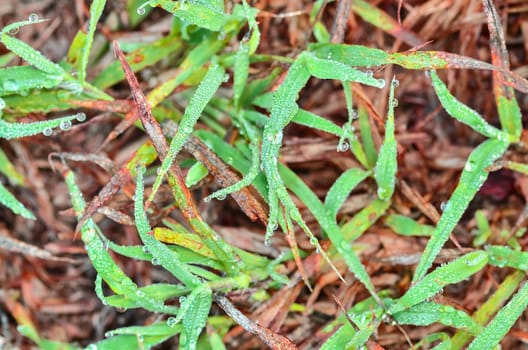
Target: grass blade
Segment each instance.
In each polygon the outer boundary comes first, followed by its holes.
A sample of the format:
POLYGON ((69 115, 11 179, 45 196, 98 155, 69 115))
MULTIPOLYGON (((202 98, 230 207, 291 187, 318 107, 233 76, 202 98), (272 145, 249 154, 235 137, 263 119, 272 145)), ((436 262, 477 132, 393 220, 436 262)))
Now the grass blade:
POLYGON ((356 168, 351 168, 341 174, 331 187, 326 196, 324 205, 329 214, 333 218, 335 218, 339 209, 354 188, 366 178, 370 175, 370 171, 366 171, 356 168))
POLYGON ((191 134, 196 123, 200 117, 205 107, 216 92, 225 79, 225 70, 217 64, 212 64, 209 69, 206 75, 191 98, 180 123, 176 134, 172 140, 167 154, 163 161, 158 175, 153 186, 151 194, 148 201, 151 202, 161 183, 163 178, 170 168, 180 150, 183 148, 183 144, 191 134))
POLYGON ((106 0, 93 0, 90 6, 90 13, 88 27, 88 31, 85 37, 84 45, 81 50, 79 65, 78 77, 81 84, 85 82, 86 78, 86 68, 87 68, 92 45, 97 24, 102 14, 104 7, 106 3, 106 0))
POLYGON ((481 350, 494 349, 511 328, 528 306, 528 283, 524 283, 520 289, 506 305, 498 312, 496 316, 470 344, 467 350, 481 350))
POLYGON ((134 206, 134 214, 136 222, 136 226, 141 239, 152 256, 152 263, 155 265, 161 265, 187 286, 190 287, 197 287, 200 283, 199 279, 190 272, 186 264, 182 263, 177 255, 165 245, 149 234, 151 229, 148 223, 143 204, 143 197, 144 191, 143 186, 143 175, 145 168, 141 167, 136 171, 137 179, 134 206))
POLYGON ((476 251, 467 254, 447 264, 437 268, 411 287, 403 296, 394 302, 388 309, 388 313, 392 315, 407 309, 424 301, 432 297, 438 293, 447 285, 457 283, 466 279, 482 269, 488 262, 489 258, 487 253, 483 251, 476 251))
POLYGON ((446 85, 440 79, 435 71, 430 71, 430 75, 436 94, 447 113, 459 121, 471 127, 476 131, 489 138, 499 138, 504 137, 503 132, 487 123, 481 115, 456 99, 449 91, 446 85))
POLYGON ((481 144, 472 152, 467 161, 457 186, 446 205, 441 217, 425 249, 422 257, 418 265, 413 278, 413 282, 416 282, 423 278, 428 270, 450 234, 462 216, 468 205, 487 178, 488 173, 486 169, 490 165, 503 154, 508 147, 508 142, 495 139, 489 139, 481 144))
POLYGON ((0 203, 10 209, 14 213, 28 219, 37 220, 33 213, 29 210, 20 202, 6 189, 2 183, 0 183, 0 203))
POLYGON ((433 302, 422 302, 406 310, 393 315, 394 320, 401 325, 406 324, 422 326, 430 325, 437 322, 449 326, 466 331, 473 334, 477 334, 482 331, 483 327, 470 317, 466 312, 457 309, 451 306, 438 304, 433 302))
POLYGON ((374 177, 378 186, 377 194, 380 199, 387 201, 391 198, 394 192, 397 168, 397 145, 394 133, 394 108, 396 105, 394 97, 394 89, 396 85, 396 81, 394 77, 392 78, 389 97, 389 107, 385 130, 385 137, 379 153, 374 172, 374 177))

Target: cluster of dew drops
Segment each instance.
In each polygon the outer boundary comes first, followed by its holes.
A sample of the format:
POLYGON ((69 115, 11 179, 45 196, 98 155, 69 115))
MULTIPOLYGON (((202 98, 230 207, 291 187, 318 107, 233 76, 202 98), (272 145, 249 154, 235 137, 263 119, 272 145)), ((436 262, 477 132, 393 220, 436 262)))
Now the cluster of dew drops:
MULTIPOLYGON (((71 120, 64 120, 60 122, 59 128, 63 131, 67 131, 72 128, 72 124, 71 120)), ((84 112, 80 112, 75 115, 75 119, 79 122, 82 122, 86 120, 86 115, 84 112)), ((53 133, 53 129, 50 127, 46 127, 48 128, 43 129, 42 134, 45 136, 51 136, 53 133)))

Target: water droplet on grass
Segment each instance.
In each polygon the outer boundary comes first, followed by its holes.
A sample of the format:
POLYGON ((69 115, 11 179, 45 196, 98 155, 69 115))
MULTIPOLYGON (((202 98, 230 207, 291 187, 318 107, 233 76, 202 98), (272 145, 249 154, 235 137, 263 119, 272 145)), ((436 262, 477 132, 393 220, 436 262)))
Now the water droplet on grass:
POLYGON ((465 165, 464 170, 468 172, 469 172, 473 171, 475 166, 473 161, 469 160, 468 160, 465 165))
POLYGON ((396 88, 397 87, 398 87, 400 83, 399 84, 399 80, 395 79, 393 79, 391 83, 392 83, 392 86, 396 88))
POLYGON ((6 104, 4 100, 0 98, 0 110, 4 109, 6 106, 6 104))
POLYGON ((171 327, 171 328, 175 326, 177 323, 177 319, 174 317, 169 317, 167 320, 167 326, 171 327))
POLYGON ((338 144, 337 149, 338 152, 344 152, 348 151, 350 147, 348 143, 346 142, 342 142, 338 144))
POLYGON ((146 4, 143 5, 137 8, 137 11, 136 11, 139 16, 140 14, 140 16, 145 14, 146 12, 145 6, 146 4))
POLYGON ((76 114, 76 120, 80 122, 81 122, 85 121, 87 117, 85 113, 83 112, 81 112, 76 114))
POLYGON ((395 98, 394 98, 391 103, 392 107, 394 108, 398 107, 399 103, 399 101, 395 98))
POLYGON ((159 259, 155 258, 154 257, 151 261, 152 265, 159 265, 160 263, 159 259))
POLYGON ((364 72, 366 73, 365 74, 369 77, 373 77, 373 71, 369 70, 368 70, 364 72))
POLYGON ((217 196, 216 198, 221 201, 226 199, 227 195, 226 197, 226 194, 223 193, 218 195, 217 196))
POLYGON ((39 20, 39 16, 35 13, 31 13, 28 18, 29 21, 32 22, 37 22, 39 20))
POLYGON ((65 120, 60 123, 60 129, 64 131, 65 131, 69 130, 72 126, 72 124, 70 120, 65 120))
POLYGON ((12 29, 6 34, 12 35, 16 35, 19 31, 19 27, 17 27, 12 29))
POLYGON ((378 82, 380 86, 378 87, 380 88, 384 88, 386 84, 386 81, 383 79, 378 79, 378 82))
POLYGON ((48 127, 44 129, 42 133, 43 133, 44 136, 51 136, 53 132, 52 128, 48 127))

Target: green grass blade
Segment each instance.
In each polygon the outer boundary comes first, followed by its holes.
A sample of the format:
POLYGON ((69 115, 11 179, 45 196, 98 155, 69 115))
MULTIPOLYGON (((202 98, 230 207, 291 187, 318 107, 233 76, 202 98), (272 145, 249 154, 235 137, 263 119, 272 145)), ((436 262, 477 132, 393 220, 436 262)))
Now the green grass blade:
POLYGON ((523 271, 528 271, 528 252, 517 251, 510 248, 506 246, 487 246, 485 250, 489 253, 490 259, 490 264, 499 267, 508 267, 517 269, 523 271))
MULTIPOLYGON (((483 325, 487 323, 491 316, 495 314, 502 306, 513 294, 525 277, 525 271, 516 271, 505 278, 496 290, 478 310, 474 312, 473 317, 479 324, 483 325)), ((471 334, 463 331, 459 331, 453 336, 452 343, 452 350, 462 349, 466 343, 470 340, 471 334)))
POLYGON ((433 302, 422 302, 406 310, 393 315, 394 320, 400 325, 407 324, 419 326, 426 326, 437 322, 445 325, 466 331, 473 334, 477 334, 482 331, 483 327, 470 317, 466 312, 457 309, 451 306, 438 304, 433 302))
POLYGON ((495 348, 511 328, 528 306, 528 283, 524 283, 518 292, 497 314, 495 318, 484 328, 483 332, 476 336, 474 340, 469 344, 468 350, 491 350, 495 348))
POLYGON ((372 72, 364 72, 351 67, 350 65, 328 59, 322 59, 311 53, 306 52, 301 55, 303 61, 311 75, 320 79, 334 79, 344 81, 351 81, 374 87, 381 88, 385 87, 385 80, 374 78, 372 72))
POLYGON ((471 127, 476 131, 489 138, 497 138, 504 137, 503 132, 487 123, 481 115, 456 99, 449 91, 446 85, 440 79, 435 71, 430 71, 430 76, 436 93, 442 105, 448 114, 459 121, 471 127))
POLYGON ((164 322, 162 323, 157 323, 146 326, 134 326, 121 328, 106 332, 105 336, 110 338, 98 342, 86 348, 88 350, 94 349, 101 350, 130 349, 143 349, 148 350, 182 331, 182 327, 179 325, 171 327, 164 322))
POLYGON ((331 187, 326 195, 324 204, 329 214, 332 218, 335 218, 339 209, 343 204, 350 193, 357 185, 370 175, 370 171, 366 171, 356 168, 351 168, 341 174, 331 187))
POLYGON ((437 268, 415 284, 400 298, 395 301, 388 309, 388 313, 392 315, 407 309, 432 297, 441 291, 447 285, 457 283, 466 279, 482 269, 487 264, 489 259, 487 253, 483 251, 476 251, 467 254, 447 264, 437 268))
POLYGON ((212 58, 214 54, 220 50, 225 46, 225 42, 221 41, 216 38, 208 38, 189 52, 182 63, 178 66, 178 74, 174 77, 164 82, 149 93, 147 99, 153 108, 163 101, 181 84, 199 69, 208 61, 212 58))
POLYGON ((362 142, 368 162, 369 166, 368 168, 371 169, 375 166, 378 156, 377 152, 372 136, 372 131, 367 110, 362 107, 358 107, 359 123, 359 128, 362 142))
POLYGON ((210 2, 201 4, 198 2, 187 3, 183 1, 176 2, 164 0, 159 0, 155 1, 151 1, 149 5, 154 6, 158 5, 175 16, 188 25, 193 24, 199 27, 214 31, 220 31, 226 28, 228 23, 232 18, 224 12, 223 8, 216 6, 211 6, 210 2))
POLYGON ((394 76, 391 83, 389 98, 389 106, 387 119, 385 129, 385 137, 379 153, 374 172, 374 177, 378 186, 377 194, 380 199, 387 201, 391 198, 394 192, 397 168, 397 145, 394 133, 394 109, 395 105, 394 90, 396 83, 394 76))
POLYGON ((406 29, 392 17, 374 5, 364 0, 352 0, 352 10, 360 16, 364 20, 392 35, 396 38, 400 39, 411 46, 414 47, 418 46, 422 44, 422 40, 416 36, 413 32, 406 29))
POLYGON ((149 200, 150 203, 159 188, 163 178, 174 161, 177 155, 183 147, 184 143, 191 134, 196 123, 200 117, 205 107, 216 92, 225 79, 225 70, 217 64, 212 64, 209 69, 206 75, 191 98, 180 123, 176 134, 172 140, 167 154, 161 165, 159 173, 155 181, 149 200))
POLYGON ((358 67, 373 67, 382 66, 390 64, 396 64, 404 68, 416 70, 447 69, 447 68, 458 69, 474 69, 494 71, 500 71, 509 81, 509 85, 521 92, 528 92, 528 81, 520 76, 502 68, 464 56, 440 51, 412 51, 397 53, 388 53, 382 50, 358 45, 334 44, 310 44, 308 47, 317 57, 340 62, 358 67))
POLYGON ((88 65, 89 58, 92 46, 96 28, 98 22, 102 14, 104 7, 106 3, 106 0, 93 0, 90 6, 90 13, 88 27, 88 31, 84 41, 84 45, 81 50, 79 65, 78 77, 80 82, 84 83, 86 79, 86 69, 88 65))
POLYGON ((496 139, 489 139, 481 144, 472 152, 467 161, 457 186, 447 204, 426 248, 414 274, 413 281, 416 282, 423 278, 452 231, 462 216, 468 205, 487 178, 488 173, 486 169, 490 165, 503 154, 508 147, 508 142, 496 139))
POLYGON ((355 214, 353 218, 345 223, 341 228, 341 232, 343 236, 346 241, 354 241, 377 221, 387 210, 391 205, 390 201, 384 201, 377 198, 359 212, 360 213, 355 214))
POLYGON ((355 276, 366 288, 376 300, 380 300, 375 293, 375 289, 365 268, 362 264, 359 258, 353 250, 348 238, 343 235, 334 218, 329 215, 324 205, 308 186, 292 171, 285 166, 281 165, 279 167, 280 174, 284 180, 285 185, 307 206, 330 239, 334 247, 343 257, 349 269, 355 276))
POLYGON ((249 73, 249 45, 245 42, 242 41, 240 44, 236 54, 236 58, 235 63, 233 69, 234 73, 233 92, 233 102, 236 111, 240 108, 240 100, 243 93, 246 87, 249 73))
POLYGON ((76 114, 74 115, 48 120, 38 122, 26 123, 10 123, 0 119, 0 138, 8 139, 19 138, 36 135, 37 134, 42 133, 46 136, 50 136, 53 132, 53 128, 59 127, 63 130, 68 130, 71 126, 71 120, 86 118, 84 114, 76 114))
POLYGON ((2 183, 0 183, 0 203, 10 209, 14 213, 28 219, 35 220, 37 219, 31 211, 30 211, 20 202, 6 189, 2 183))
POLYGON ((431 236, 431 235, 435 228, 432 226, 421 224, 410 218, 406 216, 402 215, 395 214, 391 214, 386 218, 384 223, 389 227, 395 232, 402 235, 409 236, 431 236))
POLYGON ((16 22, 6 26, 3 29, 0 36, 2 43, 12 52, 23 59, 31 65, 40 70, 51 75, 62 76, 65 74, 64 70, 58 65, 54 63, 44 56, 43 54, 36 50, 26 43, 9 35, 9 33, 25 25, 40 23, 47 20, 34 20, 16 22))
POLYGON ((299 109, 292 120, 294 123, 323 131, 338 136, 344 136, 343 129, 331 121, 308 111, 301 109, 299 109))
POLYGON ((18 171, 13 164, 6 155, 4 151, 0 147, 0 173, 6 176, 10 183, 15 185, 24 186, 26 181, 24 175, 19 172, 18 171))
MULTIPOLYGON (((81 238, 85 244, 85 248, 94 268, 101 277, 116 294, 124 295, 129 299, 135 301, 135 307, 142 307, 148 310, 172 314, 177 313, 177 309, 171 306, 165 306, 162 300, 156 300, 148 297, 138 289, 137 285, 129 278, 113 260, 104 246, 104 243, 100 236, 99 229, 92 219, 88 219, 81 228, 81 238)), ((75 182, 75 178, 73 172, 68 169, 64 169, 63 175, 71 197, 72 204, 78 219, 82 218, 86 205, 80 190, 75 182)))
POLYGON ((56 87, 63 81, 63 75, 56 75, 47 73, 30 66, 13 66, 15 67, 0 68, 0 96, 12 95, 17 94, 25 96, 33 89, 50 89, 56 87))
POLYGON ((206 324, 208 315, 212 304, 212 290, 205 284, 203 284, 193 290, 183 303, 181 310, 186 309, 182 322, 183 328, 180 337, 179 349, 186 350, 192 350, 196 349, 198 338, 206 324))
POLYGON ((155 265, 161 265, 187 286, 194 287, 200 285, 200 280, 191 273, 187 265, 181 262, 177 254, 176 254, 165 245, 149 234, 151 229, 146 216, 143 203, 143 196, 144 192, 143 183, 143 175, 145 168, 140 168, 136 170, 137 178, 134 206, 134 214, 136 222, 136 226, 140 237, 149 253, 152 254, 152 263, 155 265))

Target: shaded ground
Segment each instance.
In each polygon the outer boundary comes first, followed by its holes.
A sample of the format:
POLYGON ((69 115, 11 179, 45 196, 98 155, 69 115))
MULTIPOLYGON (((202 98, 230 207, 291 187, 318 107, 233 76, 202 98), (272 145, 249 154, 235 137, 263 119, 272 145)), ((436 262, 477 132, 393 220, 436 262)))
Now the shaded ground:
MULTIPOLYGON (((73 234, 76 222, 69 210, 71 202, 63 179, 49 167, 49 152, 95 152, 121 118, 109 114, 91 115, 89 123, 74 127, 71 132, 51 137, 38 136, 1 144, 16 165, 31 180, 27 189, 17 188, 15 195, 38 215, 39 221, 26 221, 0 206, 0 235, 17 239, 75 261, 51 261, 0 249, 0 348, 30 348, 29 341, 22 338, 11 315, 16 300, 31 316, 43 337, 86 345, 103 337, 106 330, 133 324, 139 325, 153 322, 159 316, 140 310, 119 311, 102 305, 95 295, 93 283, 95 276, 78 235, 73 234)), ((399 160, 397 194, 389 212, 402 214, 432 225, 438 220, 442 207, 455 187, 467 156, 483 139, 467 127, 450 119, 442 110, 423 72, 411 72, 396 68, 385 68, 374 73, 388 81, 395 73, 400 83, 397 90, 396 133, 399 160)), ((345 285, 338 280, 333 272, 316 270, 312 272, 315 289, 311 293, 301 282, 278 291, 268 290, 274 296, 266 302, 250 301, 250 292, 228 295, 232 302, 254 320, 288 337, 303 349, 317 348, 327 338, 320 330, 342 312, 334 297, 346 308, 369 295, 358 282, 345 285), (306 306, 305 312, 287 312, 293 303, 306 306)), ((402 25, 426 43, 424 48, 451 52, 485 61, 490 60, 485 16, 479 0, 432 1, 404 1, 401 13, 402 25)), ((35 13, 51 20, 45 28, 28 26, 18 36, 56 61, 63 59, 73 37, 88 15, 84 1, 19 1, 0 3, 0 26, 35 13)), ((314 192, 322 197, 341 172, 357 164, 350 153, 336 151, 337 139, 301 126, 290 125, 286 133, 280 159, 298 173, 314 192)), ((381 220, 357 240, 363 248, 361 256, 377 289, 390 289, 396 294, 408 288, 413 270, 427 239, 395 235, 381 220)), ((475 209, 484 209, 496 235, 492 239, 497 245, 505 242, 499 231, 527 225, 520 215, 528 198, 528 179, 506 170, 492 173, 454 232, 461 247, 471 247, 475 209)), ((264 13, 259 19, 263 38, 259 53, 293 54, 304 47, 310 29, 305 11, 309 11, 311 2, 271 0, 256 2, 264 13), (284 19, 274 16, 289 13, 284 19)), ((259 254, 275 257, 288 245, 280 234, 274 235, 272 247, 263 245, 263 227, 246 219, 232 198, 225 201, 199 202, 204 218, 230 243, 259 254)), ((493 125, 499 125, 488 71, 451 70, 440 74, 458 99, 481 113, 493 125)), ((528 7, 524 2, 502 1, 496 4, 503 18, 512 69, 524 77, 528 76, 528 7)), ((155 9, 136 29, 129 28, 123 1, 110 1, 103 16, 102 32, 110 38, 132 35, 151 38, 169 30, 171 16, 155 9)), ((446 289, 440 301, 472 313, 506 275, 507 271, 489 267, 471 280, 446 289)), ((341 125, 347 120, 344 95, 339 84, 327 81, 311 81, 300 97, 300 105, 341 125)), ((344 42, 380 48, 393 52, 413 49, 351 14, 347 21, 344 42)), ((386 349, 408 349, 404 333, 415 343, 424 335, 445 327, 438 325, 417 328, 386 326, 380 328, 376 341, 386 349)), ((73 162, 85 198, 94 197, 112 174, 87 162, 73 162)), ((144 135, 136 129, 130 129, 100 152, 118 165, 133 152, 144 135)), ((128 275, 141 285, 171 279, 166 273, 148 264, 114 256, 128 275)), ((366 182, 354 191, 339 214, 343 222, 376 196, 375 184, 366 182)), ((133 226, 120 225, 97 213, 96 218, 109 238, 122 244, 139 243, 133 226)), ((235 326, 224 339, 228 348, 251 349, 264 347, 261 341, 235 326)), ((527 339, 528 319, 526 312, 502 344, 504 349, 521 348, 527 339)), ((385 115, 388 86, 383 92, 363 87, 365 98, 381 116, 385 115)), ((167 68, 160 65, 139 74, 144 91, 157 85, 156 77, 167 68)), ((111 207, 130 214, 133 204, 124 194, 118 194, 112 202, 111 207)), ((379 7, 397 19, 398 3, 392 1, 376 1, 379 7)), ((130 90, 125 83, 112 87, 111 95, 127 99, 130 90)), ((209 194, 216 185, 206 182, 194 190, 197 199, 209 194)), ((333 3, 322 14, 328 28, 332 27, 336 11, 333 3)), ((442 255, 447 261, 461 254, 450 241, 442 255)), ((314 250, 304 234, 299 232, 297 239, 301 249, 314 250)), ((520 149, 505 156, 526 163, 526 152, 520 149)), ((103 67, 114 58, 107 49, 99 65, 103 67)), ((520 95, 519 99, 525 115, 528 98, 520 95)), ((315 257, 306 260, 307 269, 317 266, 315 257)), ((316 233, 319 229, 308 214, 306 218, 316 233)), ((293 262, 286 266, 292 275, 297 268, 293 262)), ((175 338, 159 348, 170 348, 175 345, 175 338)), ((524 237, 519 240, 525 248, 528 240, 524 237)), ((355 281, 352 275, 344 275, 348 281, 355 281)), ((268 67, 259 67, 261 76, 268 67)), ((221 310, 213 306, 213 312, 221 314, 221 310)), ((374 141, 380 142, 379 129, 374 141)), ((26 116, 30 121, 39 116, 26 116)), ((158 200, 163 203, 163 192, 158 200)))

